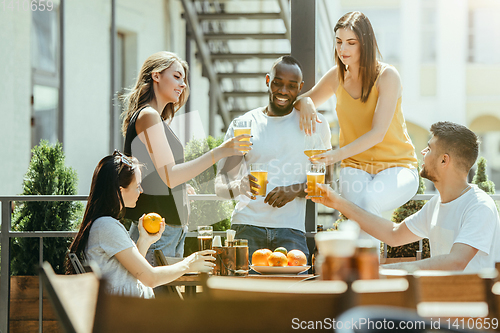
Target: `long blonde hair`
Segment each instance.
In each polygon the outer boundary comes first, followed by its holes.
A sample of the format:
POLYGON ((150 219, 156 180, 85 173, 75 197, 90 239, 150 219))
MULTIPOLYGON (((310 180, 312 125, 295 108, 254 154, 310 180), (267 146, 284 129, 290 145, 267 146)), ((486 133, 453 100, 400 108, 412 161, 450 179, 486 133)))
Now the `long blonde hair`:
MULTIPOLYGON (((380 54, 373 29, 369 20, 364 14, 358 11, 354 11, 345 14, 339 19, 334 29, 334 33, 339 29, 349 28, 354 32, 360 44, 360 52, 361 50, 359 76, 361 77, 362 81, 361 101, 365 104, 371 91, 372 87, 375 82, 380 70, 380 66, 377 58, 380 54)), ((339 81, 343 84, 346 70, 345 66, 340 59, 335 47, 335 61, 337 65, 339 81)))
POLYGON ((188 74, 188 64, 173 52, 162 51, 154 54, 147 58, 142 66, 135 85, 130 91, 119 96, 123 103, 123 110, 121 117, 123 118, 122 131, 123 136, 125 136, 130 121, 134 113, 149 103, 155 97, 153 85, 152 73, 156 72, 160 73, 171 66, 175 61, 179 62, 184 69, 185 73, 184 81, 186 85, 179 97, 178 103, 168 103, 162 111, 160 116, 164 120, 171 120, 175 114, 187 101, 189 94, 189 85, 187 80, 188 74))

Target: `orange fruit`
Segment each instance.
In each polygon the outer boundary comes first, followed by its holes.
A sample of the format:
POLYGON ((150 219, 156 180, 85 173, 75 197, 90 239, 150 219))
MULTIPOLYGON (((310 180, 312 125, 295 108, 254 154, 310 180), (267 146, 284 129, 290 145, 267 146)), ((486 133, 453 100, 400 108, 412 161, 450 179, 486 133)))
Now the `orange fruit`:
POLYGON ((288 252, 287 256, 288 262, 288 266, 303 266, 307 265, 307 258, 303 252, 299 250, 292 250, 288 252))
POLYGON ((286 257, 287 253, 287 249, 283 247, 279 247, 275 249, 274 252, 280 252, 284 254, 286 257))
POLYGON ((155 213, 149 213, 143 217, 143 225, 146 231, 151 234, 155 234, 159 232, 160 228, 160 223, 162 222, 162 218, 159 214, 155 213))
POLYGON ((268 261, 269 256, 272 254, 272 251, 268 249, 257 249, 252 255, 252 264, 256 266, 269 266, 268 261))
POLYGON ((288 260, 286 256, 281 252, 274 252, 269 256, 268 260, 269 266, 287 266, 288 264, 288 260))

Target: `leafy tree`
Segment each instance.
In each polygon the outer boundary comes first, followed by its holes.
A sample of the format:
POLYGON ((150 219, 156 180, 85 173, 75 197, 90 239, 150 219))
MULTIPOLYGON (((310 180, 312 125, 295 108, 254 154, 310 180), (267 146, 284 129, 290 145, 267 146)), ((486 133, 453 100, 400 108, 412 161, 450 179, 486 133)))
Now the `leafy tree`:
MULTIPOLYGON (((32 149, 32 157, 23 181, 23 195, 77 195, 77 175, 75 170, 64 165, 65 156, 60 142, 52 147, 47 141, 43 140, 32 149)), ((81 217, 83 206, 81 202, 65 201, 26 201, 18 204, 14 210, 13 231, 66 231, 73 230, 76 221, 81 217)), ((38 275, 37 268, 39 262, 39 238, 15 238, 12 242, 12 254, 11 267, 12 275, 38 275)), ((66 253, 72 238, 45 238, 43 242, 43 259, 49 261, 57 273, 64 273, 64 262, 66 253)))
MULTIPOLYGON (((400 223, 407 217, 412 215, 417 212, 425 205, 426 201, 424 200, 411 200, 406 203, 394 211, 392 217, 392 221, 396 223, 400 223)), ((411 257, 415 257, 416 253, 419 249, 419 241, 412 243, 396 247, 387 246, 387 258, 411 257)), ((430 250, 429 243, 428 239, 423 239, 422 258, 430 258, 430 250)), ((425 190, 425 185, 423 179, 419 176, 419 186, 417 194, 424 194, 425 190)))
MULTIPOLYGON (((224 231, 231 228, 230 218, 235 206, 235 201, 210 201, 197 200, 191 203, 191 212, 189 222, 189 230, 196 230, 197 225, 208 225, 213 224, 214 231, 224 231)), ((187 143, 185 150, 185 161, 193 160, 204 154, 208 151, 219 146, 223 143, 223 137, 216 138, 209 136, 205 139, 193 139, 187 143)), ((195 190, 197 194, 215 194, 214 180, 216 175, 216 164, 203 172, 192 180, 188 182, 195 190)), ((185 244, 185 255, 198 250, 197 240, 194 238, 187 238, 185 244)))

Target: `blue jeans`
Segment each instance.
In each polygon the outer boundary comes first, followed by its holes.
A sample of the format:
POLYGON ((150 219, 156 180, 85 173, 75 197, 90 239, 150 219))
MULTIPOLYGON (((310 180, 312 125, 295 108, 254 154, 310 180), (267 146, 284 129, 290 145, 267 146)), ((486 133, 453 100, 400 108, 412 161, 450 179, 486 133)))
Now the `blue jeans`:
POLYGON ((268 228, 242 224, 233 224, 230 228, 236 231, 236 239, 248 239, 249 249, 249 259, 251 262, 251 257, 254 251, 258 249, 266 248, 273 251, 278 247, 284 247, 289 251, 295 249, 301 250, 308 258, 309 252, 307 245, 306 236, 304 232, 295 229, 287 228, 268 228))
MULTIPOLYGON (((186 235, 184 228, 180 225, 169 225, 167 224, 163 233, 160 239, 156 242, 152 244, 148 250, 146 257, 148 261, 152 266, 156 266, 154 258, 154 250, 162 250, 165 256, 170 257, 183 257, 184 247, 184 243, 186 235)), ((129 232, 130 237, 136 243, 139 237, 138 225, 134 221, 131 225, 129 232)))

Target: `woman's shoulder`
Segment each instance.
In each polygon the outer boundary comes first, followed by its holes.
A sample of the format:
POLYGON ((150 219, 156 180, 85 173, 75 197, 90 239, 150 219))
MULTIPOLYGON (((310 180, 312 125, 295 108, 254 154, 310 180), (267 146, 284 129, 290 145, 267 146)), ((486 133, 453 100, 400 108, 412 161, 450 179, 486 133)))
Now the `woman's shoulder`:
POLYGON ((140 113, 137 118, 136 123, 136 131, 138 134, 150 127, 157 124, 162 122, 162 120, 158 112, 153 108, 149 106, 147 106, 140 111, 140 113))
POLYGON ((399 73, 395 67, 391 65, 383 63, 380 62, 380 72, 377 84, 379 86, 391 85, 395 84, 399 87, 401 85, 401 81, 399 73))
POLYGON ((109 228, 113 228, 120 227, 121 225, 120 221, 110 216, 103 216, 96 219, 93 224, 93 228, 91 229, 109 228))

